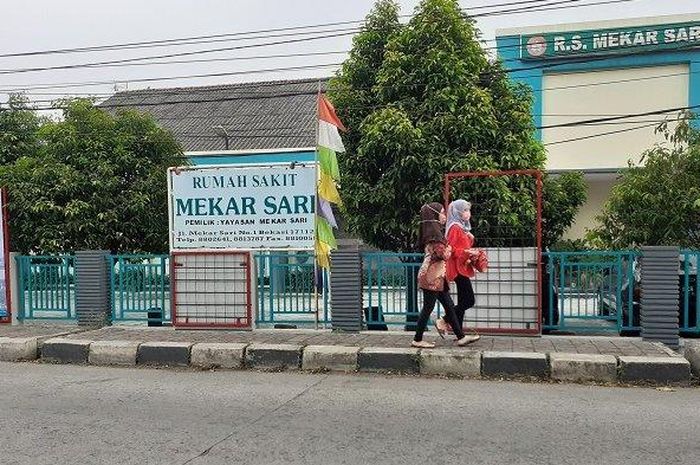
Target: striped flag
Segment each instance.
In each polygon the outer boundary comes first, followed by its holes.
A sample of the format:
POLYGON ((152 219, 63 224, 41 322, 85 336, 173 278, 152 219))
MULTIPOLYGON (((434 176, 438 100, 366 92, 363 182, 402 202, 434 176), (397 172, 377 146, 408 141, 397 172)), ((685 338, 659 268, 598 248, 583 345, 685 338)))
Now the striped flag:
POLYGON ((332 230, 338 227, 330 204, 342 204, 337 186, 340 177, 336 153, 345 151, 343 143, 339 133, 339 129, 345 131, 345 127, 338 118, 332 105, 325 96, 319 94, 318 103, 318 137, 317 146, 319 169, 319 176, 317 188, 316 230, 315 243, 317 262, 321 268, 330 268, 330 252, 338 247, 332 230))

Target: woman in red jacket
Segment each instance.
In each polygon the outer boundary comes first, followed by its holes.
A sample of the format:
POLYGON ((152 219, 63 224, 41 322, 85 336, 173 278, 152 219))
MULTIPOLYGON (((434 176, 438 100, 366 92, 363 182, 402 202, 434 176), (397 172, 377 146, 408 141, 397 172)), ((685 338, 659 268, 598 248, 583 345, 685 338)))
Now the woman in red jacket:
MULTIPOLYGON (((474 267, 470 264, 473 254, 474 237, 471 233, 470 219, 471 215, 471 204, 465 200, 459 198, 448 205, 446 233, 447 242, 453 251, 447 262, 446 272, 448 281, 457 283, 457 304, 455 308, 457 319, 461 329, 463 325, 465 312, 475 305, 475 297, 471 280, 475 275, 474 267)), ((441 334, 447 330, 448 326, 444 319, 439 319, 436 325, 441 334)), ((479 334, 470 335, 472 342, 480 338, 479 334)))

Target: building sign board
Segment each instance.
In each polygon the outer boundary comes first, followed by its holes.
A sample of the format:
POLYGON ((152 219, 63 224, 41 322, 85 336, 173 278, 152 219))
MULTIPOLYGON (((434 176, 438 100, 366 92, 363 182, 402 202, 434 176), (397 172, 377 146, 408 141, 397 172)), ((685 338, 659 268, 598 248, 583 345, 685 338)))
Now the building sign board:
POLYGON ((302 250, 313 249, 314 233, 316 170, 314 165, 285 165, 249 166, 234 165, 170 168, 169 174, 170 250, 207 249, 246 250, 257 249, 287 249, 302 250))
POLYGON ((559 58, 570 58, 583 56, 652 51, 684 50, 700 45, 700 22, 659 25, 640 26, 621 28, 521 35, 520 42, 521 58, 529 60, 559 58))

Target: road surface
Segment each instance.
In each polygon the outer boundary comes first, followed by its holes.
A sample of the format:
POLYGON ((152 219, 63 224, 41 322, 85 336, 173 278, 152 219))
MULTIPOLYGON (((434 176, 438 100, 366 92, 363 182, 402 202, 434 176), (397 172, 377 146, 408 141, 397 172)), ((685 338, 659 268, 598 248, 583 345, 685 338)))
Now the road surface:
POLYGON ((697 464, 700 458, 700 389, 694 388, 663 392, 648 388, 621 388, 481 381, 466 381, 357 375, 323 375, 240 372, 200 372, 184 370, 129 369, 0 363, 0 462, 4 465, 143 464, 324 464, 527 464, 697 464))

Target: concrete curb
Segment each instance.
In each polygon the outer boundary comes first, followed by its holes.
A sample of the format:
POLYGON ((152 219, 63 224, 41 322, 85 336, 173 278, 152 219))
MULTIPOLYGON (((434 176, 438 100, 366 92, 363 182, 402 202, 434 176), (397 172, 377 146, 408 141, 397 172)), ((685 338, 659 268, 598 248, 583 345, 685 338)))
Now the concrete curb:
POLYGON ((193 344, 189 342, 147 342, 139 345, 137 353, 137 364, 141 365, 162 366, 176 366, 185 367, 189 365, 190 361, 190 350, 193 344))
POLYGON ((700 377, 700 343, 693 341, 686 341, 684 352, 684 356, 689 362, 691 366, 691 371, 696 377, 700 377))
POLYGON ((611 355, 583 354, 565 353, 549 353, 551 379, 562 381, 613 383, 617 381, 617 358, 611 355))
POLYGON ((700 377, 700 342, 686 341, 684 358, 677 355, 671 356, 638 357, 554 352, 549 354, 525 352, 479 352, 467 349, 445 348, 422 350, 414 348, 362 348, 354 346, 306 346, 290 344, 204 343, 180 342, 94 341, 56 337, 43 341, 37 337, 10 338, 0 336, 0 361, 42 360, 47 362, 101 365, 131 366, 140 365, 172 367, 243 369, 328 371, 343 372, 367 372, 471 378, 488 377, 533 377, 568 382, 622 383, 629 384, 684 385, 691 381, 691 372, 700 377))
POLYGON ((88 364, 89 350, 92 341, 88 340, 58 338, 54 338, 45 341, 41 347, 41 360, 53 363, 63 363, 88 364))
POLYGON ((0 361, 23 361, 36 360, 38 357, 38 338, 34 337, 16 338, 4 337, 0 337, 0 361))
POLYGON ((334 346, 308 346, 303 349, 302 365, 302 369, 307 370, 315 371, 319 370, 323 371, 356 372, 358 368, 358 359, 359 347, 334 346))
POLYGON ((549 370, 547 355, 542 353, 518 352, 484 352, 482 358, 482 375, 486 377, 534 377, 544 379, 548 377, 548 368, 549 370))
POLYGON ((247 347, 245 357, 245 362, 246 366, 259 369, 278 370, 297 370, 301 367, 303 346, 292 344, 256 344, 254 343, 247 347))
POLYGON ((410 374, 416 374, 420 372, 420 362, 419 357, 420 353, 419 349, 409 348, 364 348, 359 351, 358 356, 358 367, 359 371, 368 372, 384 372, 410 374))
POLYGON ((620 356, 618 377, 621 382, 640 383, 671 384, 686 384, 690 382, 690 372, 691 366, 689 361, 682 357, 653 357, 631 356, 620 356))
POLYGON ((91 365, 108 366, 136 366, 138 350, 140 343, 132 341, 96 341, 91 344, 89 350, 89 356, 88 360, 91 365))
POLYGON ((461 349, 433 349, 420 351, 420 373, 428 375, 449 376, 476 378, 481 376, 482 355, 481 352, 472 351, 461 349))
POLYGON ((243 368, 245 363, 245 351, 249 344, 243 343, 197 343, 192 346, 190 364, 195 367, 205 369, 217 368, 236 369, 243 368))

